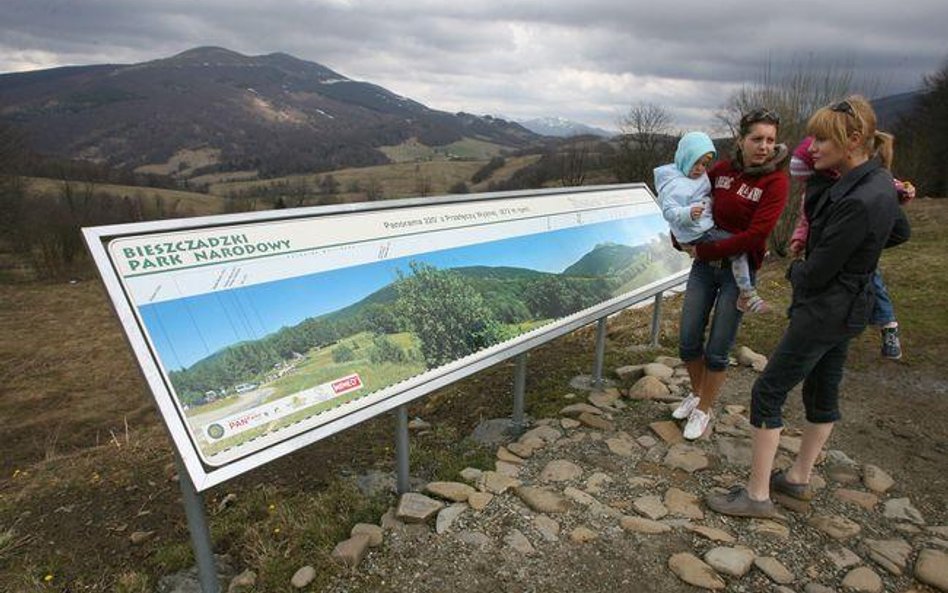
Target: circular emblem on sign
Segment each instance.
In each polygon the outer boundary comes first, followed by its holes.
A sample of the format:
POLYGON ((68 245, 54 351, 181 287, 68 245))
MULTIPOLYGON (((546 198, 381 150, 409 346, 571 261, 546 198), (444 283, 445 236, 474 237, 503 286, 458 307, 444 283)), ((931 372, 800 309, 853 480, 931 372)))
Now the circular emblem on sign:
POLYGON ((207 433, 211 438, 216 439, 221 438, 224 434, 224 428, 219 424, 215 423, 207 427, 207 433))

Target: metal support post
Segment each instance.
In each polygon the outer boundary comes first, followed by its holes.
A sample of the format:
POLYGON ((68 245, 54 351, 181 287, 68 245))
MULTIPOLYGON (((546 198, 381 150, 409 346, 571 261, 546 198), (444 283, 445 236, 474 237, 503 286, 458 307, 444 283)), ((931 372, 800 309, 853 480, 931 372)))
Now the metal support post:
POLYGON ((526 373, 527 353, 522 353, 516 357, 515 365, 514 386, 514 393, 512 423, 513 428, 518 434, 524 429, 525 405, 525 391, 526 373))
POLYGON ((398 494, 404 494, 410 490, 409 469, 409 438, 407 405, 401 405, 396 408, 396 448, 397 490, 398 494))
POLYGON ((659 330, 661 314, 661 308, 663 297, 663 293, 659 292, 654 298, 650 345, 654 348, 659 347, 659 330))
POLYGON ((176 453, 175 457, 178 471, 179 484, 182 494, 192 546, 198 570, 198 578, 202 593, 220 593, 221 589, 217 574, 211 539, 206 519, 203 497, 195 488, 181 458, 176 453))
POLYGON ((602 387, 602 375, 604 360, 606 329, 606 318, 604 317, 597 320, 596 350, 594 367, 593 371, 592 386, 598 389, 602 387))

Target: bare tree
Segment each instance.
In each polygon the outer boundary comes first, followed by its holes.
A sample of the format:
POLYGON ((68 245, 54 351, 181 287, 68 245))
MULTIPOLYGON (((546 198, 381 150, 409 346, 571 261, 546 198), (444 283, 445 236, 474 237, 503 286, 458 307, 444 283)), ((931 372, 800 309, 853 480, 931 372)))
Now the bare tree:
MULTIPOLYGON (((810 56, 804 59, 795 59, 785 66, 769 62, 761 70, 755 81, 744 86, 733 94, 716 116, 719 129, 732 137, 737 138, 739 121, 742 115, 759 108, 774 110, 779 114, 781 121, 778 141, 786 143, 791 151, 804 138, 807 120, 818 109, 857 91, 869 96, 877 95, 880 86, 878 81, 858 81, 852 62, 825 62, 810 56)), ((787 205, 770 237, 770 249, 781 255, 785 255, 788 242, 799 216, 802 185, 793 182, 787 205)))
POLYGON ((558 155, 558 162, 560 173, 560 182, 562 186, 580 186, 584 184, 589 157, 589 148, 587 144, 583 142, 572 143, 561 151, 558 155))
POLYGON ((618 122, 621 134, 619 138, 619 148, 614 167, 618 181, 629 181, 652 182, 652 172, 655 167, 670 160, 672 151, 673 120, 665 108, 655 103, 647 102, 639 102, 631 107, 629 113, 618 122))

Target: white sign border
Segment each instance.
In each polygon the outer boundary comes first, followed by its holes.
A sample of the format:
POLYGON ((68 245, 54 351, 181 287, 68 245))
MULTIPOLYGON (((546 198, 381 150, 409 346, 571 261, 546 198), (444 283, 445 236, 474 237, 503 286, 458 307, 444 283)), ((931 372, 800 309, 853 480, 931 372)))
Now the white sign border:
POLYGON ((105 288, 172 440, 197 491, 201 492, 223 482, 418 398, 504 360, 511 358, 682 283, 689 276, 687 270, 561 319, 426 373, 422 382, 407 381, 381 389, 380 401, 224 465, 209 469, 202 462, 188 433, 184 420, 172 401, 173 397, 133 309, 132 303, 121 283, 114 263, 107 252, 108 242, 118 238, 136 235, 327 215, 501 199, 610 191, 644 190, 653 196, 645 183, 589 186, 416 198, 209 216, 83 228, 83 236, 102 278, 105 288), (392 395, 384 396, 384 391, 393 391, 392 395))

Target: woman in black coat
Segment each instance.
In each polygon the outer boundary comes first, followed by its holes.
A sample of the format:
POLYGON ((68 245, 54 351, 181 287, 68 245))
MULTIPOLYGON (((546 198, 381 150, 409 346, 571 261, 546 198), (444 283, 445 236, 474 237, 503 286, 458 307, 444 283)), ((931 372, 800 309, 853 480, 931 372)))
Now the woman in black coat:
POLYGON ((751 474, 746 488, 736 487, 726 494, 709 496, 707 503, 714 511, 737 516, 772 516, 775 512, 770 496, 771 489, 807 501, 812 495, 809 485, 813 465, 839 417, 838 394, 849 342, 867 326, 874 298, 871 277, 883 248, 908 239, 908 224, 898 205, 891 175, 877 154, 891 154, 892 136, 876 131, 876 117, 869 103, 863 97, 854 96, 819 110, 809 120, 807 133, 815 138, 810 148, 816 172, 836 170, 842 175, 836 181, 817 173, 808 184, 804 206, 811 225, 806 248, 806 260, 795 260, 788 271, 793 292, 789 324, 767 366, 753 386, 750 421, 753 426, 751 474), (800 450, 793 466, 785 472, 771 473, 783 423, 781 411, 789 391, 802 381, 806 421, 800 450))

